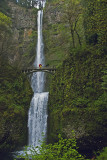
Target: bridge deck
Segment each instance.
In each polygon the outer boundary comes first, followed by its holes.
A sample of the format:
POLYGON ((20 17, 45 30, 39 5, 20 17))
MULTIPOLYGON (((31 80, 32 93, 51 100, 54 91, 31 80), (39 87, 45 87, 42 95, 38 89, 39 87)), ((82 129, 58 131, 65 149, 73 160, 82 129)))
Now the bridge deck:
POLYGON ((39 72, 55 72, 56 70, 56 68, 54 67, 52 68, 48 67, 44 67, 40 68, 38 67, 36 68, 30 68, 22 69, 23 74, 24 73, 28 73, 39 72))

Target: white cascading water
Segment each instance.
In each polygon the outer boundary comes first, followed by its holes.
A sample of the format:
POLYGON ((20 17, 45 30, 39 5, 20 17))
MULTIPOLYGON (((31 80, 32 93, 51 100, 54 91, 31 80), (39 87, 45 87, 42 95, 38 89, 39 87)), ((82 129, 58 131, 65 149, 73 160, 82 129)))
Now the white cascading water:
MULTIPOLYGON (((47 110, 48 94, 49 94, 48 92, 44 92, 45 82, 45 73, 43 72, 35 72, 37 73, 33 73, 31 80, 31 85, 34 92, 34 95, 31 101, 31 103, 28 115, 28 121, 29 139, 29 145, 34 146, 40 146, 40 141, 44 141, 42 140, 46 137, 47 125, 47 110)), ((38 17, 37 21, 38 27, 38 34, 37 47, 37 51, 36 58, 34 64, 35 67, 39 67, 39 64, 42 64, 43 67, 45 64, 44 54, 43 50, 44 46, 43 44, 42 29, 42 28, 43 10, 39 10, 38 13, 38 17)))

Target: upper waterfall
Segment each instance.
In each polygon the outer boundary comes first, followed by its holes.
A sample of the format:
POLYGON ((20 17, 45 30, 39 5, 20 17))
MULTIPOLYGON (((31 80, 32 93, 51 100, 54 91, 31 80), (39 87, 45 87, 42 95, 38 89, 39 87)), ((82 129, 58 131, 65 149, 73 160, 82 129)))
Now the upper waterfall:
MULTIPOLYGON (((42 24, 43 14, 43 10, 39 10, 38 13, 38 17, 37 21, 38 27, 38 35, 37 44, 37 48, 36 52, 37 52, 34 64, 35 67, 39 67, 39 64, 42 64, 44 67, 45 63, 45 59, 43 50, 44 48, 42 33, 42 24)), ((37 73, 33 73, 33 75, 31 79, 31 85, 34 92, 34 93, 38 93, 38 92, 40 93, 44 91, 45 74, 44 72, 39 72, 37 73)))
POLYGON ((38 9, 46 7, 45 6, 46 0, 34 0, 35 4, 34 2, 34 7, 38 9))
POLYGON ((45 6, 46 0, 28 0, 24 1, 16 0, 16 2, 21 4, 22 5, 26 5, 28 8, 28 6, 37 8, 38 9, 44 8, 45 6))

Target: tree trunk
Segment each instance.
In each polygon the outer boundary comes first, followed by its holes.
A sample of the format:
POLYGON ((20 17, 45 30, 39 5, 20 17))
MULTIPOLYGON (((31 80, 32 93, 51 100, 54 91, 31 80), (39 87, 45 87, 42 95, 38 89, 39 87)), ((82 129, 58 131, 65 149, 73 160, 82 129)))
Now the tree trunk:
POLYGON ((75 29, 76 34, 77 34, 80 46, 82 45, 81 42, 80 37, 77 31, 75 29))
POLYGON ((73 46, 75 49, 75 45, 74 36, 74 31, 75 30, 71 29, 71 33, 72 37, 73 46))

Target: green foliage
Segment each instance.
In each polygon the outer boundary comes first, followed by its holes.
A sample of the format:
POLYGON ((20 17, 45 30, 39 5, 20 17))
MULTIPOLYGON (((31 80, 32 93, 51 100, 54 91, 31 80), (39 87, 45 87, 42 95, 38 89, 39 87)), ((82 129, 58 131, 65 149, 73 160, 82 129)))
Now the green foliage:
POLYGON ((8 5, 7 0, 0 0, 0 12, 5 13, 3 14, 9 15, 10 11, 10 9, 8 5))
POLYGON ((84 23, 86 39, 88 44, 93 45, 97 45, 98 49, 99 47, 101 48, 100 53, 100 54, 105 50, 106 42, 106 36, 107 38, 106 33, 107 35, 106 30, 106 21, 107 15, 106 4, 106 0, 98 0, 100 1, 92 0, 87 1, 89 0, 82 0, 82 2, 84 5, 84 23))
POLYGON ((68 54, 70 46, 71 47, 73 48, 74 46, 78 49, 79 45, 83 47, 87 42, 87 48, 91 48, 89 47, 94 45, 94 49, 90 49, 95 50, 96 54, 106 54, 107 47, 106 46, 106 16, 106 1, 104 0, 98 0, 100 1, 92 0, 75 0, 77 1, 71 0, 66 0, 62 2, 61 0, 56 0, 52 1, 49 1, 49 2, 46 7, 45 11, 46 13, 44 23, 48 24, 44 31, 45 39, 45 47, 46 59, 46 63, 52 65, 57 65, 58 63, 62 64, 61 63, 68 54))
POLYGON ((106 160, 107 158, 107 147, 105 147, 102 152, 101 151, 99 156, 97 156, 96 160, 106 160))
POLYGON ((47 5, 45 10, 44 13, 44 25, 47 27, 43 28, 44 40, 45 46, 45 50, 46 64, 53 65, 57 65, 61 64, 65 57, 67 56, 69 47, 70 47, 70 41, 69 43, 70 37, 71 39, 70 32, 68 26, 63 20, 63 17, 62 10, 64 11, 62 7, 63 7, 63 3, 59 3, 62 1, 52 1, 52 8, 49 4, 49 7, 46 2, 46 6, 47 5), (52 13, 53 13, 51 17, 49 19, 49 15, 52 13), (54 14, 55 12, 55 16, 54 14))
POLYGON ((10 25, 11 23, 11 22, 10 18, 5 15, 1 12, 0 13, 0 26, 2 24, 6 25, 10 25))
POLYGON ((45 39, 46 47, 46 58, 49 64, 56 64, 58 65, 58 61, 54 63, 54 59, 59 56, 60 62, 56 72, 51 81, 48 108, 48 138, 49 142, 53 142, 57 140, 57 136, 59 133, 63 134, 67 137, 72 137, 71 130, 75 130, 76 136, 80 141, 80 146, 85 145, 85 149, 93 151, 94 150, 100 149, 105 146, 106 128, 107 93, 106 89, 107 87, 106 64, 106 31, 106 0, 100 0, 99 1, 93 0, 80 0, 72 1, 74 0, 64 1, 57 0, 50 2, 52 7, 47 8, 49 13, 49 8, 53 14, 54 12, 56 16, 51 15, 51 19, 48 24, 48 30, 45 30, 48 39, 45 39), (71 28, 74 35, 71 36, 71 28), (79 37, 81 41, 81 45, 79 45, 79 37), (57 19, 58 15, 60 18, 59 22, 57 19), (81 10, 77 11, 77 8, 81 10), (79 35, 76 34, 76 30, 79 35), (76 46, 76 48, 73 47, 76 46))
POLYGON ((13 68, 7 64, 5 65, 7 66, 0 66, 0 118, 1 116, 0 123, 0 143, 1 141, 0 147, 0 151, 2 152, 6 152, 11 151, 15 149, 20 146, 24 145, 27 141, 27 126, 26 121, 27 123, 27 117, 28 109, 29 107, 32 94, 32 92, 28 81, 26 77, 27 76, 22 75, 16 68, 13 68))
MULTIPOLYGON (((64 6, 65 14, 65 22, 69 24, 69 27, 72 39, 72 47, 76 48, 74 47, 76 46, 75 41, 78 39, 80 47, 82 45, 80 36, 78 31, 79 29, 77 31, 77 26, 79 19, 81 16, 82 12, 82 8, 79 0, 76 1, 72 0, 68 0, 70 1, 65 1, 65 8, 64 6)), ((80 26, 80 23, 79 24, 80 26)))
POLYGON ((103 81, 102 83, 102 87, 106 92, 107 90, 107 70, 105 71, 104 72, 104 76, 102 77, 103 81))
POLYGON ((44 23, 46 23, 44 30, 44 35, 45 49, 46 63, 50 65, 56 65, 61 64, 64 59, 68 56, 69 50, 71 48, 80 46, 85 44, 85 40, 83 22, 83 9, 81 4, 79 0, 76 1, 72 0, 66 0, 62 2, 61 0, 54 0, 56 1, 52 1, 49 3, 45 5, 47 5, 45 9, 44 18, 44 23))
POLYGON ((38 9, 37 8, 33 8, 32 11, 35 15, 37 15, 38 9))
MULTIPOLYGON (((87 147, 90 143, 90 148, 94 147, 98 149, 104 144, 104 140, 106 136, 106 118, 107 96, 105 89, 106 88, 102 89, 102 85, 104 87, 106 83, 106 77, 102 71, 105 70, 106 66, 106 56, 104 57, 96 56, 96 55, 95 51, 94 53, 87 49, 82 48, 80 49, 79 47, 79 50, 73 49, 70 54, 68 58, 63 62, 63 65, 58 68, 54 76, 53 77, 50 87, 49 101, 48 108, 49 117, 48 122, 48 138, 49 142, 53 142, 53 141, 57 140, 57 134, 61 133, 62 134, 66 135, 68 137, 72 137, 71 132, 71 130, 75 130, 77 138, 82 137, 82 135, 86 136, 86 142, 88 138, 89 142, 87 143, 87 147), (95 140, 99 137, 100 140, 101 138, 101 143, 95 140), (93 137, 93 140, 90 139, 90 137, 87 138, 89 135, 93 137), (103 83, 102 80, 102 76, 103 78, 103 83)), ((82 142, 84 146, 84 142, 80 141, 82 142)))
POLYGON ((37 32, 36 31, 32 31, 32 32, 29 36, 30 41, 27 47, 26 52, 22 55, 23 59, 24 57, 27 64, 27 65, 30 64, 31 66, 34 61, 35 57, 35 45, 37 42, 36 43, 37 36, 37 32))
POLYGON ((23 156, 18 156, 18 158, 25 158, 23 159, 28 160, 30 156, 31 159, 38 160, 56 160, 54 159, 59 160, 85 160, 83 156, 79 154, 77 149, 78 149, 77 147, 76 140, 75 138, 69 139, 63 139, 60 134, 59 137, 58 135, 59 141, 57 143, 51 144, 46 145, 44 141, 40 147, 37 146, 37 147, 30 150, 31 151, 31 155, 27 154, 27 151, 25 151, 25 156, 21 155, 23 156))
POLYGON ((11 29, 11 19, 7 16, 1 12, 0 13, 0 41, 1 39, 0 48, 0 63, 1 61, 1 57, 2 59, 4 55, 4 60, 6 56, 7 58, 6 53, 7 55, 7 48, 11 47, 10 46, 10 43, 11 39, 10 41, 11 29))
POLYGON ((5 39, 4 38, 6 39, 6 34, 8 37, 9 31, 10 33, 11 19, 10 18, 1 12, 0 13, 0 35, 1 41, 5 39))

